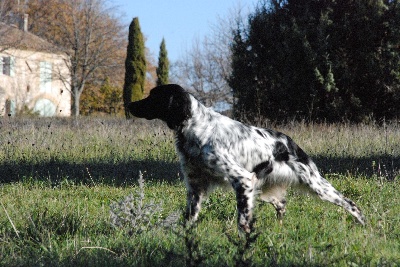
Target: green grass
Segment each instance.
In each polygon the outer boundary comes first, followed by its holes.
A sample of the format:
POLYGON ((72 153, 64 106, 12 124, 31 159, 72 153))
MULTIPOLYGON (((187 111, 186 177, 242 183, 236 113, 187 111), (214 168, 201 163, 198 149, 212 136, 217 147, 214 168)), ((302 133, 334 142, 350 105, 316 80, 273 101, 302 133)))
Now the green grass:
POLYGON ((64 119, 15 119, 3 118, 0 127, 0 266, 215 266, 400 266, 400 125, 308 125, 300 123, 274 127, 288 134, 315 159, 325 175, 336 187, 360 206, 369 221, 364 228, 341 208, 309 196, 289 191, 287 215, 282 226, 277 222, 273 207, 258 201, 256 205, 255 233, 248 237, 238 236, 234 193, 217 190, 204 203, 198 224, 186 227, 181 218, 175 219, 168 225, 164 224, 172 214, 182 214, 185 206, 186 193, 174 147, 173 134, 160 123, 103 118, 74 120, 64 119), (141 207, 152 216, 120 227, 113 227, 109 206, 124 199, 132 193, 136 211, 141 207), (143 172, 144 186, 138 183, 139 170, 143 172))

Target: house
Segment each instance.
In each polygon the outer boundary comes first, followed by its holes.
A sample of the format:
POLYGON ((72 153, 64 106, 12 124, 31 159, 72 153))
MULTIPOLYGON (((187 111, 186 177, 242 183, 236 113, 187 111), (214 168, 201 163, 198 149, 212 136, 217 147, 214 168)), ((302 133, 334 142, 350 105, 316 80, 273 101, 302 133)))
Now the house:
POLYGON ((14 26, 0 23, 0 116, 12 116, 22 112, 36 113, 42 116, 71 116, 70 72, 68 66, 70 61, 68 56, 59 48, 39 37, 27 31, 27 15, 24 20, 24 26, 22 30, 14 26))

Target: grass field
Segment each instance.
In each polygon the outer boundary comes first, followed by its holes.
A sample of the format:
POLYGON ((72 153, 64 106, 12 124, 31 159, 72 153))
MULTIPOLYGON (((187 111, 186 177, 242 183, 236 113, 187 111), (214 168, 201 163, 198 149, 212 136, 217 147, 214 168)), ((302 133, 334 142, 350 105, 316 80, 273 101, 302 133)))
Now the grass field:
POLYGON ((380 125, 337 125, 296 123, 273 127, 291 136, 317 163, 325 177, 338 189, 360 206, 367 218, 367 224, 364 228, 342 209, 313 197, 289 191, 287 215, 282 226, 277 222, 272 206, 257 201, 255 212, 256 217, 254 234, 246 238, 237 234, 234 192, 216 191, 205 202, 196 226, 185 226, 181 217, 185 206, 186 193, 175 150, 172 133, 160 123, 107 118, 55 119, 2 118, 0 125, 0 266, 274 266, 400 266, 400 125, 395 123, 380 125))

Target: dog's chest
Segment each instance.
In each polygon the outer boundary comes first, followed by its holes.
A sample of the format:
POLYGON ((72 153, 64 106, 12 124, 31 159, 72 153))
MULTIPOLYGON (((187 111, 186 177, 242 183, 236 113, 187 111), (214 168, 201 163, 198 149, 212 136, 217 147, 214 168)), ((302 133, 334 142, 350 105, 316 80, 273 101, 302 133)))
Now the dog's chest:
POLYGON ((181 159, 185 161, 186 162, 193 162, 193 163, 198 161, 200 163, 201 154, 201 150, 202 144, 198 137, 194 135, 190 135, 186 134, 180 132, 176 134, 176 145, 177 151, 181 159))

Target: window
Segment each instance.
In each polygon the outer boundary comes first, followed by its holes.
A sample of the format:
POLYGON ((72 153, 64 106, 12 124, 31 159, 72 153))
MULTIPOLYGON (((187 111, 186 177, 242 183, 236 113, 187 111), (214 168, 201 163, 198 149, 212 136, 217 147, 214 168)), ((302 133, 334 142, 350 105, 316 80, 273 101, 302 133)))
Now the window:
POLYGON ((7 75, 13 77, 15 74, 15 58, 10 56, 8 57, 0 57, 0 74, 7 75))
POLYGON ((36 100, 36 102, 34 108, 34 112, 36 112, 41 116, 47 117, 52 116, 54 116, 56 113, 56 107, 53 102, 47 99, 43 98, 36 100))
POLYGON ((51 92, 52 73, 52 64, 48 62, 40 62, 40 91, 43 92, 51 92))

